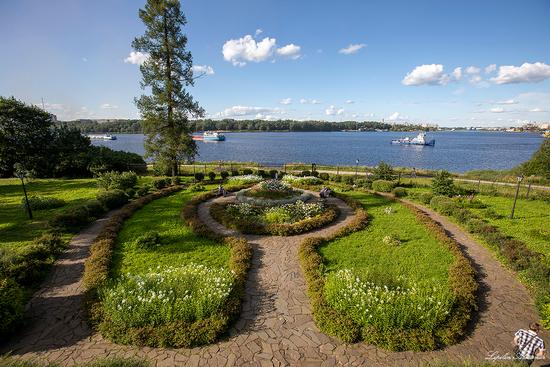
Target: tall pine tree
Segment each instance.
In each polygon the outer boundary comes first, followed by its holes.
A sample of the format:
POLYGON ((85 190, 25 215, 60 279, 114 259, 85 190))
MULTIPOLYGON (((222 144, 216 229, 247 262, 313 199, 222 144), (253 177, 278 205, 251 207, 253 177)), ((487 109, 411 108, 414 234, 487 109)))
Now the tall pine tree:
POLYGON ((180 0, 147 0, 145 7, 139 11, 139 16, 145 25, 146 30, 144 35, 135 39, 132 44, 133 48, 137 51, 149 54, 146 60, 140 67, 142 75, 141 85, 142 89, 150 87, 151 95, 143 95, 135 101, 143 119, 143 129, 146 136, 145 145, 147 156, 152 157, 159 163, 170 169, 172 176, 178 175, 179 162, 186 160, 192 160, 197 152, 197 147, 191 136, 188 121, 189 117, 200 117, 204 116, 204 111, 184 87, 193 86, 192 54, 186 50, 187 38, 180 29, 186 24, 186 19, 180 8, 180 0))

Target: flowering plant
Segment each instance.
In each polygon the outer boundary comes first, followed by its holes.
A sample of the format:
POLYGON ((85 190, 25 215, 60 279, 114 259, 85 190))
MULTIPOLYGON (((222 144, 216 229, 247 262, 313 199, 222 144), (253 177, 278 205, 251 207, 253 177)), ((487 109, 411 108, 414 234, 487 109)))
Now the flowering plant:
POLYGON ((233 176, 228 178, 228 182, 235 184, 240 183, 250 183, 259 182, 263 180, 263 178, 262 177, 257 175, 250 174, 248 175, 233 176))
POLYGON ((295 176, 290 174, 286 174, 282 179, 282 180, 291 184, 298 184, 313 185, 322 183, 322 180, 316 177, 312 176, 295 176))
POLYGON ((229 270, 221 269, 212 269, 202 265, 191 264, 180 267, 172 267, 141 275, 125 275, 112 284, 101 290, 100 295, 104 311, 115 325, 122 327, 134 327, 153 326, 175 321, 191 322, 207 318, 215 313, 221 308, 228 297, 234 285, 234 276, 229 270))
POLYGON ((361 325, 371 325, 384 330, 395 328, 399 329, 420 328, 430 331, 434 329, 445 320, 453 306, 454 299, 449 290, 443 287, 426 285, 421 285, 414 283, 407 284, 403 279, 398 279, 399 285, 381 285, 366 279, 369 275, 361 277, 348 268, 327 274, 324 291, 328 303, 336 309, 348 313, 352 319, 361 325))

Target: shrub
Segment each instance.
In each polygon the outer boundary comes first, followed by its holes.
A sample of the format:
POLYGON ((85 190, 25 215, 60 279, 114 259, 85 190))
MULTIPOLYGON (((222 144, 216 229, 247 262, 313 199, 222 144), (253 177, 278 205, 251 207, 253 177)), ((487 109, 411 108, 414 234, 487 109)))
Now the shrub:
POLYGON ((452 215, 454 212, 458 207, 454 201, 448 197, 446 196, 438 195, 440 196, 435 196, 431 199, 430 204, 431 207, 435 210, 445 215, 452 215))
POLYGON ((395 179, 395 173, 391 165, 388 164, 382 161, 373 169, 372 174, 373 180, 380 180, 391 181, 395 179))
POLYGON ((307 170, 303 170, 302 172, 301 170, 300 176, 304 177, 308 176, 312 176, 311 173, 311 171, 307 170))
POLYGON ((20 324, 23 318, 24 306, 24 293, 22 288, 12 279, 0 279, 0 336, 13 332, 16 326, 20 324))
POLYGON ((372 189, 375 191, 383 192, 387 192, 387 193, 391 192, 395 185, 396 184, 392 181, 382 180, 376 180, 372 182, 372 189))
POLYGON ((266 178, 267 176, 265 170, 261 169, 258 169, 257 171, 257 175, 263 178, 266 178))
POLYGON ((323 172, 319 174, 319 178, 323 180, 324 181, 328 181, 329 179, 329 173, 323 172))
POLYGON ((221 179, 224 180, 228 178, 229 176, 229 172, 228 172, 224 170, 225 171, 221 171, 220 174, 221 179))
POLYGON ((128 195, 124 191, 120 190, 111 190, 109 191, 101 192, 96 195, 97 200, 104 206, 108 209, 112 210, 113 209, 120 207, 128 202, 128 195))
POLYGON ((438 172, 432 181, 432 191, 434 195, 439 195, 451 197, 451 196, 455 195, 456 190, 453 179, 448 171, 443 170, 438 172))
POLYGON ((144 234, 137 237, 134 241, 134 248, 142 250, 149 250, 154 248, 160 246, 160 234, 156 231, 149 231, 144 234))
POLYGON ((99 187, 104 190, 112 190, 116 189, 121 190, 126 190, 132 188, 136 185, 138 180, 137 175, 133 172, 121 172, 112 171, 108 172, 104 172, 98 174, 96 179, 99 187))
POLYGON ((237 170, 231 170, 231 175, 232 177, 237 176, 239 175, 239 171, 237 170))
POLYGON ((419 200, 424 204, 429 205, 431 200, 432 199, 434 195, 432 193, 428 192, 421 192, 419 196, 419 200))
POLYGON ((152 182, 153 187, 158 190, 165 188, 167 185, 167 180, 164 178, 157 178, 159 179, 154 179, 152 182))
POLYGON ((208 171, 208 176, 210 181, 214 181, 216 177, 216 173, 212 171, 210 171, 209 173, 208 171))
POLYGON ((276 176, 277 174, 278 176, 278 171, 274 169, 273 169, 269 171, 269 177, 273 178, 273 180, 276 176))
POLYGON ((179 176, 175 176, 171 178, 171 182, 172 186, 174 186, 181 185, 182 181, 180 177, 179 176))
POLYGON ((330 178, 331 181, 337 182, 341 182, 342 178, 340 175, 332 175, 330 178))
POLYGON ((146 195, 150 192, 151 187, 148 185, 143 185, 145 186, 138 187, 136 192, 139 197, 145 196, 146 195))
POLYGON ((405 188, 401 187, 395 187, 392 191, 393 195, 400 198, 400 197, 404 197, 407 196, 407 191, 405 188))
POLYGON ((343 176, 342 181, 344 183, 349 185, 353 185, 354 183, 354 178, 355 177, 347 175, 349 176, 343 176))
MULTIPOLYGON (((64 200, 52 197, 30 196, 29 195, 28 200, 29 205, 32 210, 40 210, 51 209, 61 207, 66 204, 64 200)), ((22 197, 21 202, 22 207, 25 209, 27 204, 25 197, 22 197)))
POLYGON ((317 171, 311 171, 311 176, 315 177, 319 177, 319 172, 317 171))
POLYGON ((102 203, 100 201, 96 200, 88 200, 84 205, 85 208, 87 212, 90 219, 93 218, 97 219, 98 218, 105 214, 106 209, 102 203))
POLYGON ((248 168, 246 168, 242 170, 242 175, 251 175, 253 174, 253 170, 248 168))
POLYGON ((371 181, 367 179, 358 179, 354 181, 357 187, 359 187, 369 189, 373 188, 372 187, 372 181, 371 181))
POLYGON ((71 231, 77 230, 90 222, 90 216, 88 210, 83 204, 79 206, 73 207, 64 212, 56 214, 49 222, 51 227, 71 231))
POLYGON ((205 177, 204 173, 200 172, 196 172, 194 175, 195 180, 199 182, 203 181, 204 177, 205 177))
POLYGON ((190 185, 188 188, 188 191, 193 192, 205 191, 205 187, 202 185, 197 183, 197 184, 190 185))

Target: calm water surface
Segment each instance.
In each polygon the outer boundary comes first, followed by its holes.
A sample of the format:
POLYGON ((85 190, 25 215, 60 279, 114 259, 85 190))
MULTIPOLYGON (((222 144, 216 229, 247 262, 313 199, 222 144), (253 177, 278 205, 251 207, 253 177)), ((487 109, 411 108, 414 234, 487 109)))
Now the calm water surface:
MULTIPOLYGON (((427 137, 436 139, 436 147, 390 145, 390 140, 398 138, 417 135, 413 133, 385 132, 298 132, 226 133, 226 142, 198 142, 200 161, 252 161, 267 164, 280 164, 288 162, 299 162, 336 165, 354 165, 357 158, 361 165, 375 165, 381 161, 397 166, 438 169, 460 172, 476 169, 509 169, 526 160, 537 150, 543 139, 540 135, 529 133, 510 133, 500 132, 457 131, 429 133, 427 137)), ((114 149, 144 154, 143 134, 117 134, 118 141, 92 141, 97 145, 104 145, 114 149)))

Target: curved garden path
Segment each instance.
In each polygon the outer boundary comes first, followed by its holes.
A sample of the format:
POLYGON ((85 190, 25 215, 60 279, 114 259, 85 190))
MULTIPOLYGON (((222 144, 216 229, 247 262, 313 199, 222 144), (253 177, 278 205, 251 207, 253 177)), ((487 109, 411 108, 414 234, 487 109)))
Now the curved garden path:
MULTIPOLYGON (((510 341, 514 331, 537 319, 535 308, 526 290, 515 278, 513 274, 499 265, 489 252, 447 219, 428 209, 420 208, 437 221, 460 243, 479 273, 481 309, 475 325, 467 338, 459 344, 434 352, 388 352, 362 343, 346 345, 319 332, 312 319, 306 288, 298 260, 298 247, 303 238, 313 235, 323 236, 345 225, 351 218, 352 210, 339 199, 330 199, 342 210, 339 219, 329 227, 302 235, 289 237, 265 236, 246 236, 254 250, 241 317, 231 330, 229 338, 211 346, 189 349, 142 348, 113 344, 90 330, 84 320, 81 303, 83 291, 80 281, 83 265, 89 246, 101 228, 104 218, 74 238, 68 250, 58 262, 41 290, 31 301, 29 311, 35 318, 31 325, 14 338, 15 342, 2 348, 2 352, 12 351, 14 357, 71 365, 104 357, 134 357, 148 359, 157 366, 183 365, 187 366, 280 365, 325 366, 340 365, 366 365, 370 366, 417 365, 440 361, 483 360, 492 350, 504 354, 510 350, 510 341)), ((231 233, 210 217, 209 208, 213 201, 201 204, 198 215, 213 229, 227 234, 231 233)), ((549 334, 545 332, 542 336, 550 341, 549 334)))

